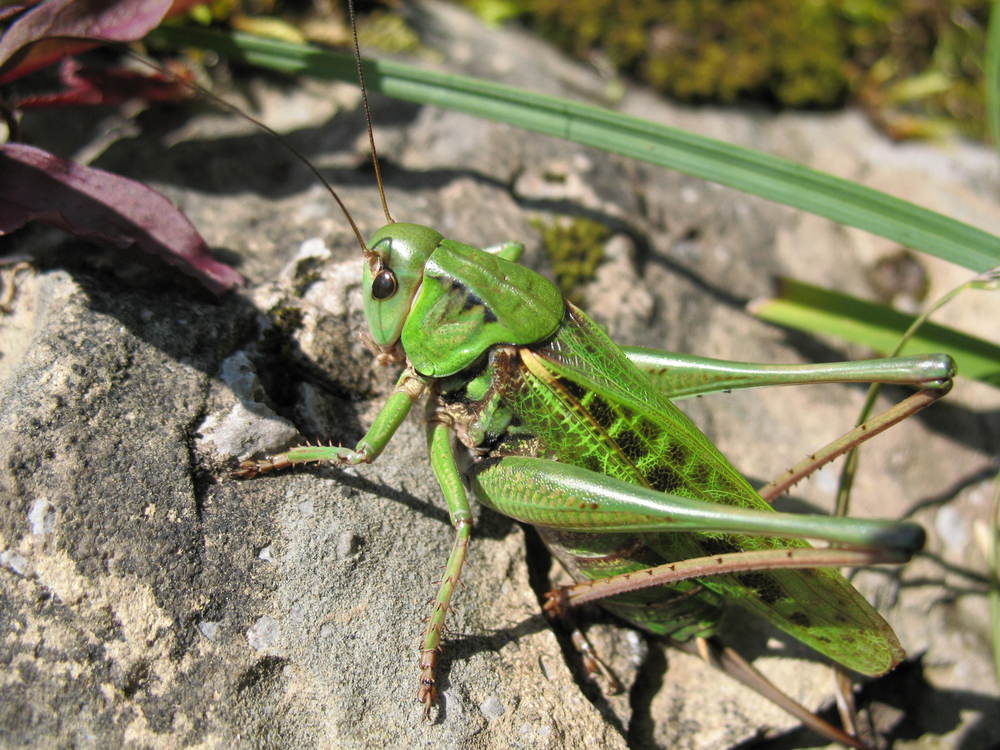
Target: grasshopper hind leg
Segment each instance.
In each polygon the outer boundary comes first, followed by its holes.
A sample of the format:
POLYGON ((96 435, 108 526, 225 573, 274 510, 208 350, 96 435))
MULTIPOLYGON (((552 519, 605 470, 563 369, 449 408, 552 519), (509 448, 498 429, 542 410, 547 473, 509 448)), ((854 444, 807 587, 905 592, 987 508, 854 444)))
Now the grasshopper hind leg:
POLYGON ((568 610, 557 612, 546 612, 553 626, 563 637, 567 637, 569 644, 578 659, 577 664, 588 681, 597 685, 604 696, 621 695, 625 690, 623 684, 609 664, 602 656, 573 612, 568 610))
POLYGON ((700 658, 728 676, 765 697, 799 720, 806 726, 819 734, 847 746, 864 750, 870 746, 859 738, 850 735, 831 724, 796 701, 771 681, 733 649, 722 645, 717 638, 699 638, 683 642, 670 639, 671 645, 685 652, 700 658))

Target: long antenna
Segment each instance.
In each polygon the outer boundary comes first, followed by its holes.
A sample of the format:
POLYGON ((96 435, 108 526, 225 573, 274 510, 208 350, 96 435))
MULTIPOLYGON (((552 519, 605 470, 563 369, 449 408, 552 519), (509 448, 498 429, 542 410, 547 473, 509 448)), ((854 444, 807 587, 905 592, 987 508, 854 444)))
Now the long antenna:
POLYGON ((380 164, 377 154, 372 125, 372 119, 369 106, 366 86, 360 52, 353 0, 347 0, 348 9, 354 47, 357 70, 371 151, 372 161, 378 190, 387 224, 396 223, 390 214, 385 193, 380 164))
MULTIPOLYGON (((346 206, 335 190, 314 164, 297 149, 280 133, 256 118, 195 82, 180 78, 177 74, 128 48, 123 48, 130 56, 169 79, 177 81, 213 102, 252 123, 275 138, 290 153, 310 170, 333 198, 346 218, 364 254, 369 252, 364 237, 346 206)), ((383 206, 386 205, 383 193, 383 206)), ((371 136, 371 128, 369 124, 369 133, 371 136)))

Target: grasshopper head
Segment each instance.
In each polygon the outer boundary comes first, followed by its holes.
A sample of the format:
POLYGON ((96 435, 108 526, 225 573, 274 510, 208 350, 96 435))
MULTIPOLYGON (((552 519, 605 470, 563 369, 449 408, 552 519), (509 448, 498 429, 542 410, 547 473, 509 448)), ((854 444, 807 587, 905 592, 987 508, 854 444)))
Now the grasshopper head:
POLYGON ((364 312, 374 343, 384 349, 391 348, 399 339, 413 300, 422 282, 425 263, 442 238, 440 233, 426 226, 404 223, 392 223, 381 228, 372 237, 365 255, 363 276, 364 312))

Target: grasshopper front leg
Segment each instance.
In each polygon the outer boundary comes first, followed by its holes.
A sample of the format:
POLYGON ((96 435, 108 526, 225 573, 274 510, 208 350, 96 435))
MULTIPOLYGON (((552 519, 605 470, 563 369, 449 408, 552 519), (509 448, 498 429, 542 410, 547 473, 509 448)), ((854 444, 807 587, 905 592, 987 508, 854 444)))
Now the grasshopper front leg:
MULTIPOLYGON (((429 448, 432 467, 448 504, 450 519, 456 531, 456 536, 425 632, 421 649, 419 699, 424 705, 424 716, 428 720, 437 696, 435 672, 445 618, 466 557, 472 526, 472 515, 453 452, 450 427, 439 423, 430 428, 429 448)), ((343 465, 370 463, 378 457, 409 413, 414 403, 424 395, 429 385, 428 381, 411 370, 406 370, 400 377, 393 390, 368 431, 353 449, 340 446, 300 446, 269 458, 244 461, 232 475, 241 478, 251 478, 259 474, 310 462, 331 461, 343 465)))
POLYGON ((251 478, 263 473, 312 462, 331 461, 343 465, 355 465, 372 462, 380 455, 408 414, 412 406, 427 390, 428 382, 413 371, 407 369, 400 377, 385 404, 379 412, 370 428, 353 449, 343 446, 298 446, 286 452, 264 459, 244 460, 231 475, 237 478, 251 478))
POLYGON ((429 452, 432 467, 448 505, 450 520, 456 531, 456 535, 425 631, 420 654, 420 686, 417 697, 424 704, 424 719, 428 720, 437 696, 435 672, 446 614, 466 558, 472 527, 472 515, 463 481, 455 459, 450 426, 438 422, 430 428, 429 441, 429 452))

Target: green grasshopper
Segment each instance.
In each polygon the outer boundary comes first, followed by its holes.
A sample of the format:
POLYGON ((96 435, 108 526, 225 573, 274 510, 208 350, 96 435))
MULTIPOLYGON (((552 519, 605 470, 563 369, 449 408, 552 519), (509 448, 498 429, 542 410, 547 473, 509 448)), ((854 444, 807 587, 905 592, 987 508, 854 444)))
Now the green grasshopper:
MULTIPOLYGON (((430 227, 393 221, 387 206, 368 118, 376 180, 388 223, 365 241, 346 208, 334 194, 362 248, 364 309, 372 349, 381 364, 403 363, 403 372, 369 430, 354 447, 301 446, 269 458, 242 462, 235 475, 241 478, 318 460, 350 465, 375 462, 417 401, 427 398, 430 462, 448 506, 455 539, 422 641, 418 697, 428 718, 437 698, 437 668, 445 619, 467 555, 472 526, 469 492, 491 509, 534 527, 578 583, 550 594, 546 609, 555 614, 590 600, 641 628, 680 642, 712 636, 723 607, 733 604, 757 615, 841 665, 870 676, 891 670, 905 655, 889 625, 833 567, 904 562, 923 545, 923 528, 911 523, 784 514, 773 511, 768 503, 809 472, 937 399, 949 389, 955 366, 946 355, 775 368, 618 347, 585 313, 564 299, 553 283, 518 263, 524 246, 513 241, 481 250, 446 238, 430 227), (672 402, 673 398, 757 385, 857 381, 918 384, 922 390, 809 458, 758 492, 672 402), (814 550, 801 537, 831 541, 836 547, 814 550)), ((834 730, 837 740, 858 743, 834 730)))

